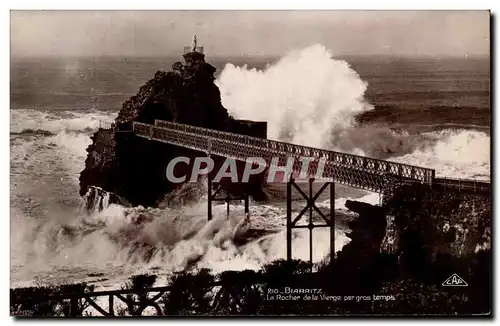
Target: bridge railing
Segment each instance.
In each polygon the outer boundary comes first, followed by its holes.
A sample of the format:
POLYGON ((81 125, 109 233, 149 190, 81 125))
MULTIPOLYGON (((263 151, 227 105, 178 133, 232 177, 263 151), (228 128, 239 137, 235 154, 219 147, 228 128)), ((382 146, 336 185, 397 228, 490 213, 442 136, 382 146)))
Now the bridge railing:
POLYGON ((105 120, 99 120, 99 128, 102 129, 112 129, 114 123, 113 121, 105 120))
MULTIPOLYGON (((431 184, 435 174, 434 170, 421 167, 375 159, 361 156, 326 150, 243 135, 166 121, 156 120, 154 126, 134 121, 133 128, 135 133, 139 136, 166 142, 172 144, 212 154, 244 160, 250 157, 263 157, 269 166, 273 157, 279 157, 278 165, 286 165, 288 157, 300 158, 305 157, 311 157, 315 159, 309 166, 308 175, 315 175, 319 159, 324 159, 326 164, 323 176, 327 178, 333 178, 339 182, 374 191, 380 191, 387 186, 385 176, 391 175, 401 179, 417 180, 419 182, 431 184)), ((301 163, 296 160, 293 168, 294 172, 301 171, 301 163)))
MULTIPOLYGON (((157 316, 165 315, 169 313, 165 309, 164 296, 172 290, 172 286, 163 286, 142 289, 126 289, 103 291, 97 291, 70 293, 65 293, 53 295, 48 295, 38 299, 29 298, 17 299, 11 300, 11 306, 20 306, 18 313, 22 316, 23 310, 38 304, 56 303, 60 306, 68 306, 70 309, 59 309, 62 314, 67 317, 84 315, 92 308, 98 315, 107 316, 114 316, 125 310, 131 315, 137 316, 141 316, 147 308, 153 308, 157 316), (81 308, 83 306, 89 306, 83 312, 81 308)), ((213 282, 206 291, 207 293, 220 291, 224 290, 221 282, 213 282)), ((214 306, 221 303, 214 299, 214 306)))
POLYGON ((376 170, 385 173, 389 173, 420 180, 426 182, 431 182, 434 175, 434 170, 417 166, 381 160, 362 156, 298 145, 277 141, 261 138, 221 131, 166 121, 159 120, 155 120, 155 126, 165 128, 204 135, 221 140, 233 141, 262 148, 266 148, 289 154, 306 157, 323 157, 332 162, 376 170))
POLYGON ((466 191, 474 193, 491 193, 491 182, 469 179, 444 178, 437 178, 434 180, 434 184, 443 186, 449 188, 455 188, 459 190, 466 191))

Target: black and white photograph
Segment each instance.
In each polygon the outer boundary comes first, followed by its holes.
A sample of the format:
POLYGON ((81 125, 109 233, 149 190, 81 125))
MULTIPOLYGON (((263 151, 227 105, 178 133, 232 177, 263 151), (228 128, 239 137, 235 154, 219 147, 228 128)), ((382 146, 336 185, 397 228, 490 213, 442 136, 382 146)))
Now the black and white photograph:
POLYGON ((305 316, 380 317, 458 316, 492 318, 493 290, 491 152, 492 117, 491 84, 491 12, 487 10, 23 10, 10 10, 9 141, 10 153, 10 315, 17 319, 29 317, 150 317, 305 316))

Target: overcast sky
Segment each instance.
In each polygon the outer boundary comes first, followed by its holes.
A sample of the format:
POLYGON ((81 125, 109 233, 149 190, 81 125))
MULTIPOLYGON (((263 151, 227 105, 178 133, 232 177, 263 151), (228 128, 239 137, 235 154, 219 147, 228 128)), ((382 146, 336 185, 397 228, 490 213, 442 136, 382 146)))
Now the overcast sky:
POLYGON ((291 49, 322 43, 336 55, 421 55, 442 56, 489 55, 489 11, 267 11, 11 11, 11 56, 35 56, 114 55, 121 54, 129 56, 178 55, 185 45, 189 45, 193 34, 197 34, 199 43, 205 47, 205 52, 210 55, 280 55, 291 49))

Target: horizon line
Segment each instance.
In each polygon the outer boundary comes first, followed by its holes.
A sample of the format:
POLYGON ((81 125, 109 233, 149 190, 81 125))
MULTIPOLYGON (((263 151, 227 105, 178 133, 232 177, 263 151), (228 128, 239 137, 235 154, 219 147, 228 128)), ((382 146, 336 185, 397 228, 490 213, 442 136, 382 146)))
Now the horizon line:
MULTIPOLYGON (((53 59, 76 58, 104 58, 109 57, 118 58, 170 58, 178 57, 182 58, 182 54, 152 54, 148 55, 144 54, 137 55, 133 54, 74 54, 61 56, 55 55, 17 55, 10 54, 10 59, 53 59)), ((454 58, 459 59, 490 58, 492 54, 488 53, 474 53, 472 54, 462 55, 442 54, 419 54, 415 55, 409 54, 338 54, 331 57, 335 58, 350 57, 368 58, 370 57, 379 58, 425 58, 446 59, 450 59, 454 58)), ((235 58, 240 57, 251 58, 281 58, 287 54, 268 54, 256 53, 254 54, 205 54, 207 58, 235 58)))

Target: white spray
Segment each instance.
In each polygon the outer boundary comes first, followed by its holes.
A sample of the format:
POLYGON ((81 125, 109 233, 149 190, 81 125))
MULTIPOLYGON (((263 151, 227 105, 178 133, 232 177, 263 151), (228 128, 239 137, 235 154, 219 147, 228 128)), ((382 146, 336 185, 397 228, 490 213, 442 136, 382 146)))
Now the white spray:
POLYGON ((223 104, 235 118, 268 121, 268 138, 283 140, 298 144, 320 147, 328 140, 330 131, 338 125, 344 127, 352 124, 356 114, 373 108, 362 99, 367 85, 351 67, 347 62, 332 59, 332 54, 323 45, 315 45, 304 49, 290 52, 276 63, 264 70, 249 70, 244 67, 236 67, 228 63, 217 81, 221 94, 223 104))

